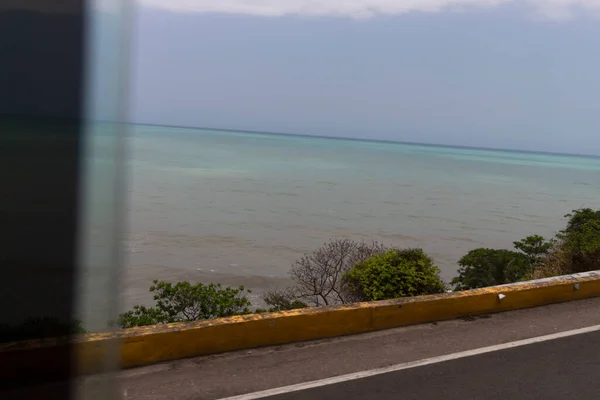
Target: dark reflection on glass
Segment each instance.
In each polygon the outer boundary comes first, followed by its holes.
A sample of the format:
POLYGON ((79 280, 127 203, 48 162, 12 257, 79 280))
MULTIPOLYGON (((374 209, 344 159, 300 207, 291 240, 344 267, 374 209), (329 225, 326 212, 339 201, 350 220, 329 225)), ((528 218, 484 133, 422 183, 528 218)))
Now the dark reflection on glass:
MULTIPOLYGON (((80 152, 84 122, 84 86, 86 14, 83 0, 52 1, 14 0, 0 4, 0 225, 1 232, 0 323, 0 372, 3 387, 28 385, 37 380, 68 379, 73 371, 71 346, 66 339, 60 346, 33 352, 36 360, 28 360, 20 353, 12 351, 7 342, 64 336, 81 331, 81 327, 74 316, 74 285, 76 277, 78 209, 80 202, 79 190, 80 152)), ((68 398, 70 388, 61 385, 47 393, 51 398, 68 398)), ((37 342, 24 346, 36 347, 37 342)))

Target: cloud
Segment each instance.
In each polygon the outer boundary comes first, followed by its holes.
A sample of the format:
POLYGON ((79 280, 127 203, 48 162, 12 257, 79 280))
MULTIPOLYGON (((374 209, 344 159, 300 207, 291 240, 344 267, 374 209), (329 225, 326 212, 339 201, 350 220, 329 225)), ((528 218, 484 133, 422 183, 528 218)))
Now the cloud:
POLYGON ((507 4, 525 5, 531 8, 536 15, 549 19, 560 20, 569 19, 581 12, 600 11, 600 0, 136 0, 140 5, 168 10, 173 12, 246 14, 261 16, 276 16, 293 15, 316 16, 337 16, 355 18, 367 18, 379 15, 398 15, 413 12, 437 12, 454 10, 492 8, 507 4))

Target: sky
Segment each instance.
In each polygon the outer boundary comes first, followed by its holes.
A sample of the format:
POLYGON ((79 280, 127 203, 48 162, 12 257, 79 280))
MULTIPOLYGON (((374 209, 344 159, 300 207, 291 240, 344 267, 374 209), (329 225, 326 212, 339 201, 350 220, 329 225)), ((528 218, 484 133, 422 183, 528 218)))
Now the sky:
POLYGON ((132 122, 190 126, 485 147, 600 155, 600 0, 169 0, 136 0, 131 63, 130 118, 132 122))

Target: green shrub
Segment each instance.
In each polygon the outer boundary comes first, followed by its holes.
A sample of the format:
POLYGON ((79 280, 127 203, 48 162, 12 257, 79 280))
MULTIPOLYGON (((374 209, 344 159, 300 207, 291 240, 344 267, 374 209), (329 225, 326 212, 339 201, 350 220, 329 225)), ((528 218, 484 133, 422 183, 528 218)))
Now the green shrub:
POLYGON ((439 275, 440 269, 434 265, 433 260, 420 249, 407 249, 403 250, 393 249, 382 254, 373 256, 362 262, 357 264, 346 273, 343 278, 345 283, 355 294, 356 298, 365 301, 372 301, 397 298, 440 293, 445 292, 445 286, 439 275))
POLYGON ((153 298, 156 302, 155 307, 136 306, 131 310, 120 315, 118 323, 122 328, 178 322, 184 322, 225 317, 250 313, 251 303, 246 294, 251 292, 242 286, 238 288, 224 287, 220 284, 210 284, 206 285, 199 283, 193 285, 188 282, 179 282, 174 285, 167 282, 154 280, 149 290, 156 293, 153 298))
POLYGON ((459 276, 454 278, 450 283, 455 286, 455 290, 466 290, 504 284, 519 281, 529 273, 531 273, 533 266, 527 256, 523 253, 500 249, 479 248, 470 251, 459 260, 459 276))
POLYGON ((533 271, 527 278, 536 279, 600 269, 600 210, 593 210, 589 208, 575 210, 565 216, 568 220, 565 229, 558 233, 552 242, 552 247, 539 263, 535 267, 533 271))
POLYGON ((575 210, 565 216, 565 218, 569 218, 566 229, 561 233, 568 234, 576 232, 581 232, 588 223, 593 222, 600 222, 600 210, 593 210, 590 208, 584 208, 575 210))
POLYGON ((600 210, 595 211, 586 207, 585 209, 574 210, 571 214, 567 214, 565 217, 569 218, 566 229, 562 231, 557 235, 562 252, 567 255, 567 263, 569 266, 570 273, 584 272, 600 268, 600 210))
POLYGON ((555 240, 547 240, 543 237, 539 235, 533 235, 513 243, 515 248, 523 253, 533 268, 542 264, 549 253, 555 244, 555 240))
POLYGON ((385 253, 388 248, 377 242, 368 243, 355 241, 348 239, 335 239, 327 242, 312 252, 303 256, 293 264, 290 273, 290 277, 294 284, 292 288, 290 300, 297 300, 311 306, 317 306, 350 303, 361 300, 354 297, 353 293, 343 283, 343 275, 357 264, 362 262, 372 256, 385 253))
POLYGON ((454 278, 451 282, 455 290, 467 290, 516 282, 533 277, 536 269, 541 267, 547 263, 549 255, 555 244, 555 240, 548 240, 538 235, 531 235, 519 241, 513 242, 516 251, 501 249, 478 248, 470 251, 459 260, 459 276, 454 278))

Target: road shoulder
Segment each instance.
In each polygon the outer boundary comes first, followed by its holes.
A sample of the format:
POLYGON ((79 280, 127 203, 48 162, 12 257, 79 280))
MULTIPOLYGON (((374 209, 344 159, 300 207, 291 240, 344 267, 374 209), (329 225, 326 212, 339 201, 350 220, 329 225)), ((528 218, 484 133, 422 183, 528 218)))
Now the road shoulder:
MULTIPOLYGON (((489 346, 600 324, 600 299, 590 299, 474 318, 413 326, 345 337, 235 352, 221 355, 194 358, 123 371, 118 376, 117 380, 127 394, 127 399, 217 399, 320 379, 489 346)), ((96 377, 91 377, 83 384, 92 391, 96 377)))

